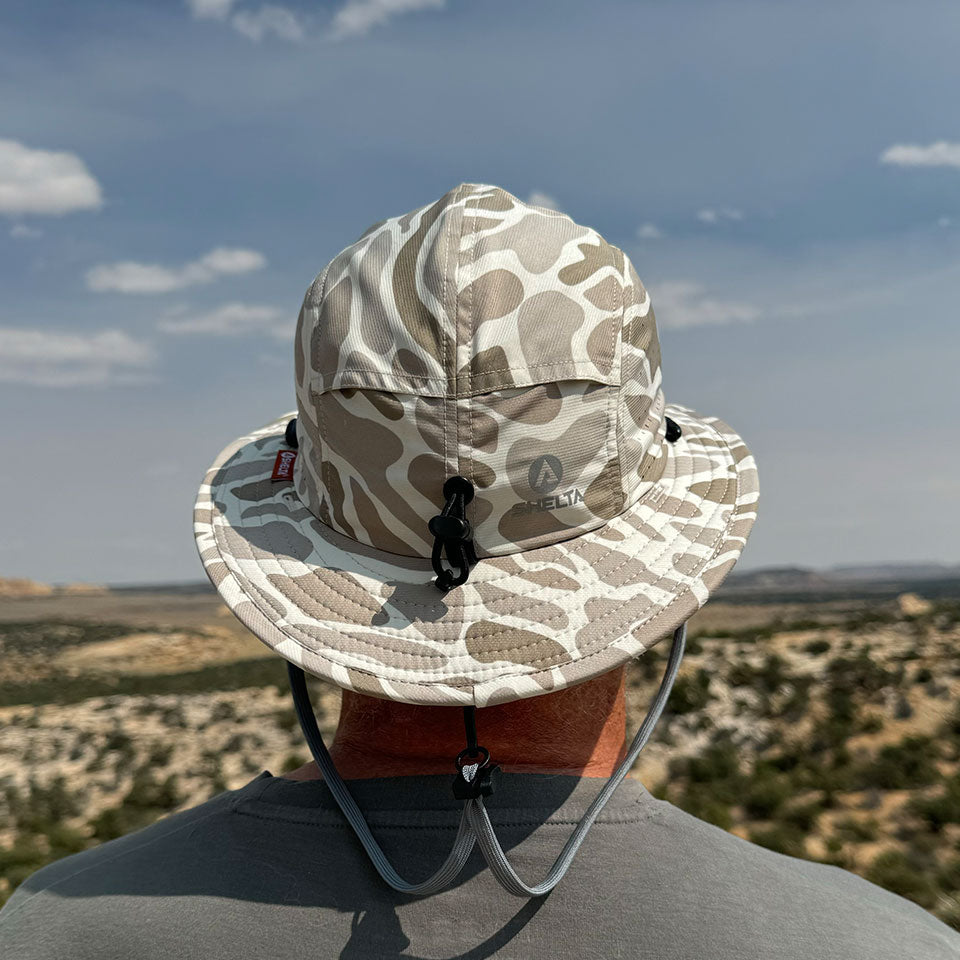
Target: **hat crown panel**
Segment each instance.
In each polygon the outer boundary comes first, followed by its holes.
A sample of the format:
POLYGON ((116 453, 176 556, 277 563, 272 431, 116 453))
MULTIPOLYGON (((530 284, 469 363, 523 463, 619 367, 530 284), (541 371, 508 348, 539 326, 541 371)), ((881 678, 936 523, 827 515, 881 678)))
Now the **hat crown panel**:
POLYGON ((606 383, 618 383, 617 346, 623 310, 625 257, 621 251, 561 213, 527 205, 500 188, 463 184, 433 204, 375 225, 334 259, 309 290, 301 315, 303 363, 300 369, 315 391, 352 387, 451 397, 567 379, 588 379, 606 383))
POLYGON ((296 475, 298 494, 313 513, 347 536, 392 552, 427 557, 432 543, 425 524, 442 503, 441 484, 458 472, 479 488, 472 510, 480 553, 509 553, 568 538, 603 524, 643 494, 661 448, 663 407, 655 323, 647 294, 624 253, 561 213, 527 205, 498 187, 462 184, 432 204, 377 224, 335 258, 307 292, 298 326, 296 346, 297 390, 303 437, 296 475))

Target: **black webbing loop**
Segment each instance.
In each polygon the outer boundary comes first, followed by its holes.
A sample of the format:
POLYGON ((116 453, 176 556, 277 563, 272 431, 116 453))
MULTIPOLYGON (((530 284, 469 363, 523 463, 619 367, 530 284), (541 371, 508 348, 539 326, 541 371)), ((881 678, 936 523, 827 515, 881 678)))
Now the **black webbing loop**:
POLYGON ((477 562, 473 539, 472 527, 466 517, 466 507, 474 497, 474 486, 462 476, 455 476, 448 479, 443 485, 443 495, 446 501, 440 513, 429 520, 428 527, 435 539, 431 559, 436 576, 436 587, 445 592, 466 582, 471 566, 477 562), (445 567, 441 560, 444 552, 450 568, 445 567))

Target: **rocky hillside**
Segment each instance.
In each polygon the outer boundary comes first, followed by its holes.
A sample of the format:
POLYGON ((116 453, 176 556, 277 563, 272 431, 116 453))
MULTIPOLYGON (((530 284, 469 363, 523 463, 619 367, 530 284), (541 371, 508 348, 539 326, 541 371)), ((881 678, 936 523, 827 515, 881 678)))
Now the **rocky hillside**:
MULTIPOLYGON (((920 583, 913 592, 857 599, 714 601, 692 623, 688 654, 666 713, 636 771, 655 794, 744 837, 779 851, 843 866, 916 901, 960 928, 960 600, 939 586, 928 599, 920 583)), ((42 863, 133 830, 226 788, 241 786, 264 768, 278 774, 307 758, 286 690, 284 665, 238 625, 212 595, 126 594, 71 596, 42 595, 0 602, 0 899, 42 863)), ((629 673, 631 717, 638 722, 661 677, 666 646, 643 656, 629 673)), ((337 691, 318 682, 314 692, 326 733, 333 729, 338 707, 337 691)))

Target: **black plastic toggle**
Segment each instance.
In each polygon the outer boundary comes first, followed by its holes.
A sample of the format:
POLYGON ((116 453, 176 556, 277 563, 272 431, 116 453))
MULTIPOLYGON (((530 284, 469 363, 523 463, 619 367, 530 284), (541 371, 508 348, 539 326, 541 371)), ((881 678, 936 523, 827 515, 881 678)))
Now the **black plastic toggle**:
POLYGON ((468 521, 459 517, 438 515, 431 519, 428 525, 430 532, 443 540, 467 540, 472 538, 472 529, 468 521))
POLYGON ((682 429, 676 422, 669 417, 665 417, 666 423, 665 438, 668 443, 673 443, 682 436, 682 429))
POLYGON ((287 424, 285 430, 285 437, 284 437, 286 445, 294 449, 298 449, 297 422, 297 418, 292 418, 287 424))
POLYGON ((474 497, 473 483, 460 476, 453 476, 444 483, 443 492, 446 502, 441 512, 428 521, 428 530, 435 537, 431 560, 436 576, 435 585, 444 592, 467 581, 471 565, 477 563, 472 528, 465 514, 466 507, 474 497), (450 568, 444 566, 442 559, 444 552, 450 568))

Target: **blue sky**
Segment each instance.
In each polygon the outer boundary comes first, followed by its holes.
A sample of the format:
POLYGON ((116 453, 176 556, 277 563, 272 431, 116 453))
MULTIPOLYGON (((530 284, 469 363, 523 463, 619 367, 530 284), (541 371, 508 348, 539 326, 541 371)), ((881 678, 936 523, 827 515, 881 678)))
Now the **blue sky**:
POLYGON ((350 0, 263 5, 256 0, 6 1, 0 14, 0 474, 0 575, 117 582, 200 579, 189 510, 206 465, 227 441, 294 406, 291 333, 303 291, 325 263, 372 222, 428 202, 462 180, 498 183, 525 199, 538 193, 627 250, 651 293, 661 328, 667 398, 728 419, 753 446, 761 471, 761 513, 743 567, 959 559, 957 362, 960 357, 960 116, 958 112, 960 8, 956 3, 572 2, 350 0))

